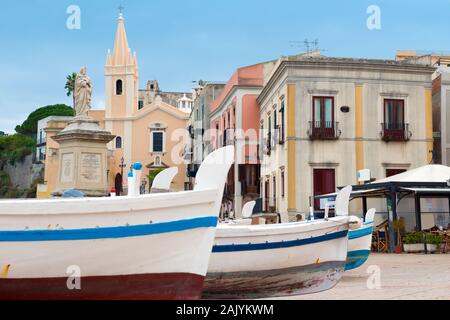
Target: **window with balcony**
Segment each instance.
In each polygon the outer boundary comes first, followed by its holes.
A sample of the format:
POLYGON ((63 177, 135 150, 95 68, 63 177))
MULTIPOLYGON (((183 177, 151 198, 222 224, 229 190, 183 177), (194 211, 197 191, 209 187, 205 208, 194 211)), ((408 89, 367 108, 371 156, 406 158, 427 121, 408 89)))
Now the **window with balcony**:
POLYGON ((410 139, 411 135, 409 128, 409 124, 405 123, 405 105, 404 100, 396 99, 384 99, 384 121, 381 125, 381 136, 383 140, 388 141, 406 141, 410 139))
POLYGON ((285 110, 284 105, 284 100, 281 101, 281 106, 279 112, 280 117, 279 132, 279 144, 283 144, 285 140, 285 133, 284 118, 284 114, 285 110))
POLYGON ((338 127, 338 123, 334 121, 334 97, 313 97, 312 109, 312 119, 308 133, 310 139, 336 139, 340 137, 340 132, 338 127))

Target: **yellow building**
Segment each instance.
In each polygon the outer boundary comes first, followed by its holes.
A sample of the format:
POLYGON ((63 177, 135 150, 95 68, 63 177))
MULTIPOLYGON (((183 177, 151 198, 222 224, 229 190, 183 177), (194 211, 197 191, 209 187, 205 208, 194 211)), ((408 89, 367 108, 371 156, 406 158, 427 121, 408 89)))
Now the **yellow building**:
MULTIPOLYGON (((186 179, 186 168, 183 157, 185 146, 189 137, 186 130, 192 104, 191 93, 175 92, 162 92, 155 80, 149 81, 145 90, 139 90, 139 71, 136 53, 132 54, 128 42, 124 24, 123 15, 119 16, 113 52, 108 51, 105 68, 105 110, 90 110, 89 116, 99 121, 100 125, 117 137, 108 144, 108 182, 111 188, 123 185, 124 191, 127 190, 127 174, 131 165, 136 162, 141 162, 144 166, 142 181, 148 191, 149 183, 146 177, 154 170, 175 166, 179 167, 179 173, 176 177, 172 186, 172 190, 184 190, 186 179)), ((39 187, 38 197, 48 197, 55 189, 59 171, 58 158, 58 144, 50 138, 66 127, 68 121, 56 121, 49 121, 46 129, 47 139, 45 166, 45 184, 39 187)))
MULTIPOLYGON (((379 179, 428 164, 431 160, 433 147, 431 105, 431 78, 434 68, 417 64, 389 60, 355 59, 324 57, 293 56, 281 58, 258 98, 261 108, 260 119, 263 130, 262 141, 265 152, 261 154, 261 186, 264 210, 268 211, 271 207, 286 220, 307 216, 311 207, 318 213, 323 212, 323 203, 314 196, 335 192, 337 187, 358 184, 357 172, 364 169, 370 170, 370 178, 379 179)), ((377 217, 382 217, 387 210, 384 203, 368 203, 377 209, 377 217)), ((352 202, 352 213, 360 214, 362 209, 358 203, 352 202)))

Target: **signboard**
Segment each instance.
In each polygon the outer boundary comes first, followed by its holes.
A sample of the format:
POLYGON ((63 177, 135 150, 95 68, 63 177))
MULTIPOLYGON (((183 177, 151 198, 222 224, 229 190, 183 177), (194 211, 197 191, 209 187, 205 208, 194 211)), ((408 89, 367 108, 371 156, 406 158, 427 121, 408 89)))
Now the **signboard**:
POLYGON ((328 206, 330 209, 334 209, 335 205, 335 203, 336 197, 332 197, 328 198, 321 198, 320 201, 320 208, 321 210, 325 210, 326 205, 328 204, 328 206))
POLYGON ((62 155, 61 160, 61 167, 62 165, 60 179, 61 183, 70 183, 74 181, 74 154, 72 153, 66 153, 62 155))
POLYGON ((369 169, 362 169, 357 172, 357 178, 359 182, 363 182, 370 181, 371 179, 371 173, 369 169))
POLYGON ((81 153, 80 170, 80 176, 82 182, 95 183, 101 183, 102 178, 101 163, 101 155, 92 153, 81 153))

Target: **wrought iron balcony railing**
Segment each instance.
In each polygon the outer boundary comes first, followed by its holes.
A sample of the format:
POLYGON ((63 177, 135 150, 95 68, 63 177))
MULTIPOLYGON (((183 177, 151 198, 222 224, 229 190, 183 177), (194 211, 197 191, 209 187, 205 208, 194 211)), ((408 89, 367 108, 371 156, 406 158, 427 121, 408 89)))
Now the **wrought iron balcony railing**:
POLYGON ((341 130, 339 128, 339 122, 329 121, 310 121, 309 124, 308 135, 311 140, 334 140, 339 138, 341 134, 341 130))
POLYGON ((381 126, 381 130, 380 135, 383 141, 408 141, 412 137, 412 133, 409 129, 409 124, 407 123, 382 123, 381 126))

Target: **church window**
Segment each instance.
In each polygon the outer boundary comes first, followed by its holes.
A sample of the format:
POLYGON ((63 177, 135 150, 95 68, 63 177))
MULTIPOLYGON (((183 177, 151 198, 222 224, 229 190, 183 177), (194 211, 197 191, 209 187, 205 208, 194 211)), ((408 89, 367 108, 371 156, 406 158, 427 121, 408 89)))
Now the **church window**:
POLYGON ((116 95, 122 95, 123 93, 123 81, 121 80, 117 80, 116 83, 116 95))
POLYGON ((122 139, 119 135, 117 138, 116 136, 116 149, 121 149, 122 147, 122 139))
POLYGON ((164 133, 161 131, 153 131, 152 134, 152 152, 163 152, 164 150, 164 133))

